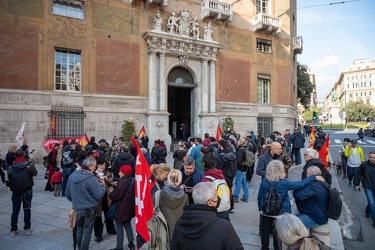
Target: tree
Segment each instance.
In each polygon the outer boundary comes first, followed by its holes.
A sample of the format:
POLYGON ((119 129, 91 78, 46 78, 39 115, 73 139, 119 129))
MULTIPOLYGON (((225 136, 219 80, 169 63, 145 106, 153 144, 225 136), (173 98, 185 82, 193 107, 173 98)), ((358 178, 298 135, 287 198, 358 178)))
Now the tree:
POLYGON ((133 121, 125 120, 123 122, 121 131, 124 138, 124 142, 128 145, 130 144, 131 140, 131 136, 136 136, 135 125, 133 121))
POLYGON ((353 101, 349 101, 346 106, 346 110, 347 118, 351 121, 362 121, 367 118, 374 118, 375 116, 375 111, 373 107, 371 105, 363 103, 363 100, 360 100, 355 102, 353 101))
POLYGON ((309 74, 307 72, 307 66, 297 63, 297 97, 300 101, 301 104, 306 108, 309 106, 311 97, 311 93, 313 92, 313 84, 311 83, 309 74))
POLYGON ((314 107, 310 107, 309 109, 305 109, 305 111, 303 115, 303 119, 306 121, 308 121, 312 122, 313 118, 313 112, 316 112, 319 116, 319 109, 314 107))
POLYGON ((223 124, 223 133, 226 134, 227 132, 227 128, 230 128, 232 131, 234 128, 234 121, 229 115, 228 117, 224 119, 223 124))

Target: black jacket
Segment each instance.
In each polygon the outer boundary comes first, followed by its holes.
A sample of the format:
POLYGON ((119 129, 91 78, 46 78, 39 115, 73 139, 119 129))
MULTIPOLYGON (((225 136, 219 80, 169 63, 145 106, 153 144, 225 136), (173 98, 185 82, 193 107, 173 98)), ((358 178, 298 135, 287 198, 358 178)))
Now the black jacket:
POLYGON ((359 186, 361 181, 362 183, 363 188, 368 188, 373 190, 374 192, 375 190, 375 165, 371 164, 370 163, 369 161, 365 161, 360 165, 356 175, 355 175, 353 183, 355 186, 359 186))
POLYGON ((308 160, 303 168, 302 176, 302 180, 306 179, 307 177, 307 170, 310 166, 314 166, 318 167, 321 171, 322 172, 322 176, 329 185, 333 184, 332 183, 332 176, 328 170, 326 169, 324 164, 320 158, 316 159, 314 159, 308 160))
MULTIPOLYGON (((219 154, 217 162, 217 167, 215 168, 222 170, 223 174, 225 177, 227 184, 230 186, 233 182, 234 177, 229 177, 227 173, 229 166, 229 161, 235 161, 236 157, 235 156, 230 149, 226 148, 228 149, 224 149, 221 151, 219 151, 219 154)), ((236 162, 234 162, 234 163, 236 167, 236 162)))
POLYGON ((132 176, 135 177, 135 169, 136 163, 135 159, 132 154, 131 154, 127 152, 122 152, 117 155, 112 165, 112 174, 116 177, 120 176, 119 175, 119 168, 125 165, 130 165, 132 168, 132 176))
POLYGON ((198 204, 192 204, 184 207, 183 215, 180 218, 176 223, 174 232, 171 240, 170 247, 171 250, 178 250, 176 249, 185 250, 197 249, 212 250, 231 250, 244 249, 241 242, 232 225, 229 221, 217 217, 215 209, 206 205, 198 204))

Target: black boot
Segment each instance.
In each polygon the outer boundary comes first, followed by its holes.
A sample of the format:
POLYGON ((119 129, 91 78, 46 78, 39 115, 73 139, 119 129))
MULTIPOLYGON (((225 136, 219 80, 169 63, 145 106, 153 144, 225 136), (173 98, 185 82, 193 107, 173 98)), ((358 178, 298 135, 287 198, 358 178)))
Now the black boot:
POLYGON ((134 250, 135 248, 135 246, 133 242, 129 242, 128 246, 130 250, 134 250))

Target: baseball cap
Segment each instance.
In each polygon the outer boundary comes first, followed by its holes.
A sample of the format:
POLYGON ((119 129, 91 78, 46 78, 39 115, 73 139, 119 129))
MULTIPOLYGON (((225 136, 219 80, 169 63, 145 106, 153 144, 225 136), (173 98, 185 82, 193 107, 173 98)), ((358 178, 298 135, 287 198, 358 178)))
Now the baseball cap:
POLYGON ((352 140, 351 141, 352 144, 357 144, 357 140, 354 139, 352 140))

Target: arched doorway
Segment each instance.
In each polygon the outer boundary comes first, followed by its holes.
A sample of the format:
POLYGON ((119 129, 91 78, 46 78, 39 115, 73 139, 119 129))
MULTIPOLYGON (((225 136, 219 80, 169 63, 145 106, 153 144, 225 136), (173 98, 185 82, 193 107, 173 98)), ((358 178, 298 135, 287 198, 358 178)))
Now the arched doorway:
POLYGON ((194 80, 192 75, 186 68, 182 67, 174 67, 168 75, 168 112, 170 113, 169 122, 169 133, 173 139, 178 138, 182 138, 182 133, 180 129, 182 123, 186 125, 186 138, 192 134, 193 123, 192 114, 192 105, 194 84, 194 80))

